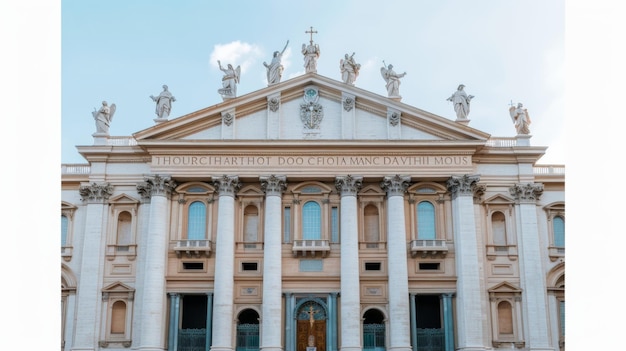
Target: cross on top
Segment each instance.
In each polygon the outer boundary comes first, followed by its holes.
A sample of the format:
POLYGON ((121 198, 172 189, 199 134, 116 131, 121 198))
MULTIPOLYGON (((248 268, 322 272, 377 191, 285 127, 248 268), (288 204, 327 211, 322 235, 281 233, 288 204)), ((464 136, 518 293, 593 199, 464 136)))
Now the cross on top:
POLYGON ((313 44, 313 40, 312 37, 314 33, 319 33, 316 31, 314 31, 312 26, 311 25, 310 30, 306 31, 305 32, 305 33, 310 34, 310 43, 313 44))

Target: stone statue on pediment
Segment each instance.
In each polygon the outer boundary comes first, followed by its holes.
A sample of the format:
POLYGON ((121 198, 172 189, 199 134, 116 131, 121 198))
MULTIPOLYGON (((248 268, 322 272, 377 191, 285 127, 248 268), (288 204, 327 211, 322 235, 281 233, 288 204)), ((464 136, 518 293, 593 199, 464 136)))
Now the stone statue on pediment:
POLYGON ((470 110, 470 100, 475 97, 472 95, 468 95, 464 90, 465 85, 461 84, 457 87, 457 91, 452 94, 447 100, 452 102, 457 116, 457 119, 462 120, 466 119, 469 114, 470 110))
POLYGON ((388 97, 393 98, 400 98, 399 89, 400 83, 400 78, 403 78, 406 74, 406 72, 400 74, 396 73, 393 69, 393 65, 389 64, 388 66, 383 65, 381 68, 381 74, 386 83, 386 87, 388 92, 388 97))
POLYGON ((103 101, 100 110, 93 109, 92 115, 95 121, 96 125, 96 134, 108 134, 110 125, 116 110, 116 105, 111 103, 110 107, 107 102, 103 101))
POLYGON ((345 54, 345 58, 340 60, 340 70, 342 77, 343 82, 347 84, 354 85, 354 83, 359 74, 359 72, 361 65, 355 62, 354 58, 355 52, 351 55, 345 54))
POLYGON ((222 80, 222 89, 217 90, 221 94, 223 98, 232 98, 236 97, 237 84, 238 84, 240 80, 241 68, 239 65, 235 68, 230 64, 227 65, 227 68, 223 68, 220 61, 218 59, 218 65, 220 70, 224 72, 222 80))
POLYGON ((515 127, 518 135, 526 135, 530 134, 529 126, 531 122, 527 109, 523 108, 523 104, 518 102, 517 107, 513 106, 509 107, 509 112, 515 127))
POLYGON ((267 74, 268 86, 281 82, 282 74, 284 68, 281 62, 283 55, 289 43, 289 39, 282 51, 276 51, 274 52, 272 60, 270 64, 263 62, 263 64, 267 70, 267 74))
POLYGON ((313 34, 318 32, 313 30, 313 27, 311 27, 310 31, 304 31, 312 36, 311 37, 309 45, 302 44, 302 49, 301 51, 304 56, 304 65, 306 73, 317 73, 317 60, 320 55, 320 48, 318 44, 314 44, 312 37, 313 34))
POLYGON ((168 86, 163 84, 163 90, 157 97, 150 95, 151 99, 156 102, 156 107, 155 112, 159 119, 167 119, 170 113, 171 109, 171 103, 177 100, 175 98, 168 90, 168 86))

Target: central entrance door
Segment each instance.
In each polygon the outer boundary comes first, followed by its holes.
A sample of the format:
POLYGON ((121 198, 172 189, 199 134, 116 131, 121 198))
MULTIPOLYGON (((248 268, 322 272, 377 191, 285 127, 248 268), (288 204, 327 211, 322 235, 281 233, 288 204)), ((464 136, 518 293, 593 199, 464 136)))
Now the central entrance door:
MULTIPOLYGON (((307 351, 307 347, 315 347, 315 351, 326 351, 326 312, 323 306, 314 301, 310 301, 301 305, 297 314, 297 324, 296 351, 307 351)), ((308 349, 309 351, 313 351, 312 349, 308 349)))

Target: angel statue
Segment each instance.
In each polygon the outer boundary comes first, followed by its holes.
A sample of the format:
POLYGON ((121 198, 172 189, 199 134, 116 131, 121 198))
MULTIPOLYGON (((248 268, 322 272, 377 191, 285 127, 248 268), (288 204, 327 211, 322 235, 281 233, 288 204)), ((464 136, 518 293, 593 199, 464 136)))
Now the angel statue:
POLYGON ((347 84, 354 85, 355 80, 358 76, 361 65, 355 62, 354 58, 355 52, 350 56, 346 53, 344 59, 340 59, 340 70, 342 77, 343 82, 347 84))
POLYGON ((241 67, 238 65, 236 69, 229 63, 226 69, 223 68, 220 61, 218 60, 219 69, 223 71, 224 75, 222 81, 223 88, 217 91, 222 95, 223 98, 232 98, 236 97, 236 93, 237 85, 240 80, 241 67))
POLYGON ((112 120, 116 110, 116 105, 111 103, 110 107, 107 102, 103 101, 100 109, 98 110, 94 109, 92 113, 93 117, 95 121, 97 130, 96 133, 99 134, 108 134, 109 130, 110 123, 112 120))
POLYGON ((381 74, 383 78, 386 82, 386 86, 388 93, 388 97, 393 98, 401 98, 399 92, 400 78, 404 77, 407 73, 397 74, 393 69, 393 65, 389 64, 386 68, 383 60, 383 67, 381 67, 381 74))
POLYGON ((517 107, 511 106, 509 109, 510 114, 518 135, 523 134, 530 134, 529 126, 531 122, 527 109, 523 108, 523 103, 518 103, 517 107))

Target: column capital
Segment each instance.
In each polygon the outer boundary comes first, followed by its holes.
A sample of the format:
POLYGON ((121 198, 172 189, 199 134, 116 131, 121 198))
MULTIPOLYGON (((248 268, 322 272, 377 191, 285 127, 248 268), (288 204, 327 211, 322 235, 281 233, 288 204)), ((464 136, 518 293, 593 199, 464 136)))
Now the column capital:
POLYGON ((383 180, 380 185, 382 189, 386 191, 388 197, 393 196, 403 196, 410 184, 411 176, 406 176, 395 175, 393 176, 385 176, 383 180))
POLYGON ((453 199, 460 195, 473 195, 474 189, 476 187, 476 183, 480 180, 480 175, 466 175, 468 174, 460 176, 451 176, 447 181, 447 187, 451 194, 453 199))
POLYGON ((105 203, 113 193, 113 186, 109 183, 104 183, 98 184, 94 182, 90 184, 79 187, 79 192, 81 196, 83 201, 87 201, 89 203, 105 203))
POLYGON ((137 190, 140 195, 144 198, 150 198, 154 195, 169 197, 177 185, 175 181, 172 180, 170 176, 163 176, 156 174, 158 175, 153 175, 145 176, 143 182, 137 185, 137 190))
POLYGON ((345 176, 340 176, 336 177, 335 181, 335 185, 336 189, 340 192, 341 196, 356 196, 357 192, 361 189, 363 177, 361 176, 356 176, 349 175, 345 176))
POLYGON ((266 196, 282 196, 282 194, 285 190, 287 186, 286 177, 281 175, 278 176, 274 175, 268 176, 261 176, 260 179, 262 190, 265 192, 266 196))
POLYGON ((214 187, 217 189, 220 196, 230 196, 234 198, 236 193, 241 187, 238 176, 230 176, 224 175, 220 177, 212 177, 214 187))
POLYGON ((539 183, 530 183, 524 184, 520 183, 511 187, 509 190, 512 196, 520 203, 535 203, 539 198, 542 194, 544 189, 543 184, 539 183))

